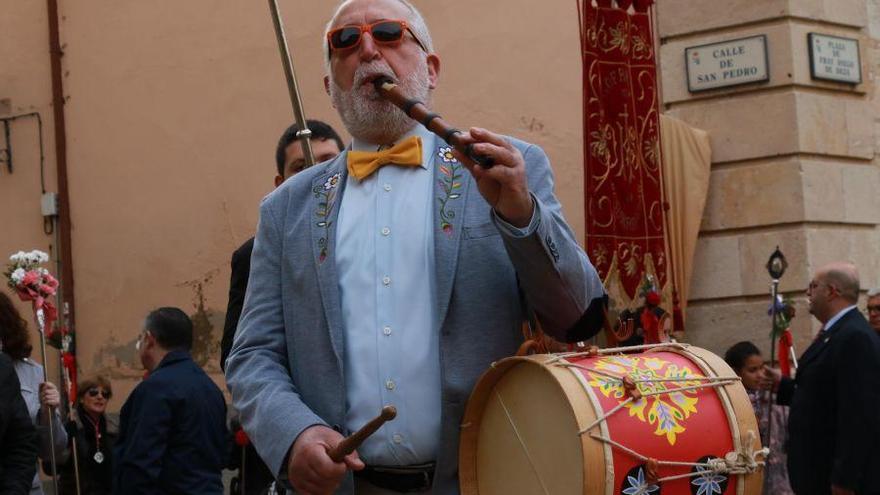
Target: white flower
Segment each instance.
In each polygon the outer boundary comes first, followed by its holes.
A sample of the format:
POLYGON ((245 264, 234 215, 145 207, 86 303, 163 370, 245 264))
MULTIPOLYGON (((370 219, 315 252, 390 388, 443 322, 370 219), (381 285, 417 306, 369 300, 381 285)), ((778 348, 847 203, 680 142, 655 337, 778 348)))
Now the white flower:
POLYGON ((10 256, 10 261, 14 263, 15 264, 19 264, 25 261, 27 255, 28 254, 22 251, 20 251, 10 256))
POLYGON ((328 191, 336 187, 337 187, 341 174, 337 173, 327 179, 322 187, 326 191, 328 191))
POLYGON ((446 163, 458 162, 452 153, 452 147, 441 147, 438 151, 438 156, 446 163))
POLYGON ((22 268, 18 268, 12 272, 10 276, 10 279, 16 284, 20 284, 24 277, 26 273, 26 271, 22 268))
POLYGON ((48 254, 42 251, 38 250, 35 250, 30 253, 35 257, 36 261, 36 262, 41 263, 48 262, 49 258, 48 254))

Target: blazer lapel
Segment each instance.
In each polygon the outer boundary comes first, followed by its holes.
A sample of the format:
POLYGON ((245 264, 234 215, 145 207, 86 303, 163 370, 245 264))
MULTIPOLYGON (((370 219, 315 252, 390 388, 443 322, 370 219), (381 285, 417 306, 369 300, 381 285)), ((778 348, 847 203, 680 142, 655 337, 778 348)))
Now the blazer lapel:
POLYGON ((441 329, 448 309, 454 278, 457 267, 458 255, 462 234, 463 214, 472 181, 466 168, 451 155, 451 147, 437 137, 434 142, 440 144, 434 154, 434 199, 433 203, 435 264, 438 316, 441 329))
POLYGON ((312 180, 312 197, 308 204, 311 210, 310 225, 313 259, 316 269, 321 301, 330 333, 331 342, 341 369, 343 350, 343 332, 341 318, 341 303, 338 285, 338 275, 335 256, 336 240, 336 230, 339 208, 347 177, 346 150, 327 166, 325 170, 312 180))
POLYGON ((798 364, 798 368, 802 369, 817 357, 826 346, 830 340, 832 334, 828 333, 829 334, 816 339, 803 353, 798 364))
POLYGON ((829 345, 832 338, 842 330, 842 325, 853 315, 849 314, 855 310, 851 310, 846 314, 842 316, 839 320, 826 331, 824 336, 818 337, 806 350, 801 357, 799 364, 799 368, 802 368, 809 363, 817 358, 829 345))

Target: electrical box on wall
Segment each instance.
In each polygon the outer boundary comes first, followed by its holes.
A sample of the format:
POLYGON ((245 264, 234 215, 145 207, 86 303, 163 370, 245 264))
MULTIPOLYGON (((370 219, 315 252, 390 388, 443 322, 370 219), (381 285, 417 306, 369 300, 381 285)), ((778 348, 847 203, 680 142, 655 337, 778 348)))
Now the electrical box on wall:
POLYGON ((58 197, 57 193, 52 192, 43 193, 41 200, 41 212, 44 217, 50 217, 58 215, 58 197))

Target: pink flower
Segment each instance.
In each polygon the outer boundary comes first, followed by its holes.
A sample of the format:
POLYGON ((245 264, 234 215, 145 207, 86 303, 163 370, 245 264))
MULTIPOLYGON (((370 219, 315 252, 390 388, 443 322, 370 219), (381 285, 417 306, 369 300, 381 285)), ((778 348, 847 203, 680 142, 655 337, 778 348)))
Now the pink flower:
POLYGON ((21 283, 24 285, 29 286, 39 283, 41 280, 41 274, 36 271, 32 270, 27 272, 23 278, 21 283))
POLYGON ((55 294, 55 288, 45 284, 41 284, 39 287, 39 291, 45 296, 50 296, 55 294))
POLYGON ((45 274, 43 278, 44 283, 53 289, 57 288, 59 284, 58 280, 54 278, 51 274, 45 274))

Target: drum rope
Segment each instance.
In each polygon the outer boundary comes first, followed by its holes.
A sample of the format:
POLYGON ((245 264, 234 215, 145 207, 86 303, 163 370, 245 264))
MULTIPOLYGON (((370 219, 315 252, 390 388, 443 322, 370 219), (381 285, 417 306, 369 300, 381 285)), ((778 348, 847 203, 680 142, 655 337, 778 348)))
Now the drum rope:
MULTIPOLYGON (((734 383, 734 380, 728 380, 726 381, 716 381, 704 384, 681 387, 669 390, 661 390, 641 393, 641 397, 648 397, 656 395, 668 394, 678 392, 723 386, 734 383)), ((635 398, 631 396, 613 408, 597 419, 587 427, 578 432, 580 436, 586 433, 604 421, 634 399, 635 398)), ((684 378, 678 381, 693 381, 688 379, 684 378)))
POLYGON ((690 344, 677 343, 670 343, 648 344, 634 346, 618 347, 602 349, 594 347, 587 351, 570 353, 561 353, 554 355, 554 357, 546 362, 548 365, 562 359, 573 358, 588 356, 615 354, 659 348, 666 348, 684 350, 689 349, 690 344))
MULTIPOLYGON (((653 379, 643 378, 633 378, 634 383, 650 383, 700 381, 705 382, 722 382, 739 381, 742 379, 738 376, 712 377, 693 376, 684 378, 657 378, 653 379)), ((620 375, 603 370, 585 366, 576 363, 564 362, 558 362, 554 365, 564 367, 572 367, 610 378, 622 381, 624 377, 620 375)))
MULTIPOLYGON (((656 482, 663 482, 703 475, 708 472, 731 475, 748 474, 754 473, 759 467, 764 465, 765 461, 758 461, 755 457, 759 455, 766 457, 769 452, 766 447, 756 451, 742 452, 732 452, 723 458, 716 458, 704 463, 675 461, 653 460, 657 465, 676 467, 703 467, 707 470, 687 473, 657 478, 656 482)), ((618 449, 623 451, 642 462, 648 462, 652 459, 637 452, 607 437, 591 433, 591 438, 609 444, 618 449)))
POLYGON ((549 492, 543 480, 532 459, 531 455, 514 422, 507 407, 506 406, 499 392, 496 389, 495 394, 501 406, 516 437, 519 442, 528 462, 540 484, 543 490, 545 495, 549 495, 549 492))

